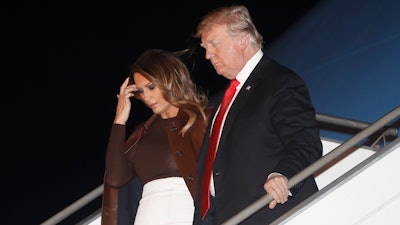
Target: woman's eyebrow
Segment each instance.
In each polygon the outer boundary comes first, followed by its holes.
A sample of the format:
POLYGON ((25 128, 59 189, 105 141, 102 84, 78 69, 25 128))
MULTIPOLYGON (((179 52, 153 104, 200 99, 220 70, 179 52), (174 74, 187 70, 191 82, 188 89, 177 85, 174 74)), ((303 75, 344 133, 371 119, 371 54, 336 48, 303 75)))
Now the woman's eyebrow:
MULTIPOLYGON (((149 88, 147 87, 152 85, 152 83, 150 82, 146 83, 144 86, 145 88, 149 88)), ((136 86, 138 90, 139 89, 143 89, 143 88, 136 86)))
POLYGON ((148 88, 153 85, 154 85, 154 84, 150 82, 144 85, 147 89, 148 88))

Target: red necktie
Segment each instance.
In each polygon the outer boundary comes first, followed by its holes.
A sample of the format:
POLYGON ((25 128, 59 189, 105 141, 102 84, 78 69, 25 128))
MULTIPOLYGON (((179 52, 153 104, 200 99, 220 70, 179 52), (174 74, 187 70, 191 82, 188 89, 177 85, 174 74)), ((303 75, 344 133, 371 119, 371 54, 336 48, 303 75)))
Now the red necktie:
POLYGON ((216 153, 217 145, 220 134, 222 121, 228 107, 236 91, 236 87, 240 84, 238 80, 234 79, 230 82, 229 88, 225 92, 219 111, 214 121, 209 142, 208 149, 207 157, 202 181, 201 192, 201 208, 202 218, 204 218, 210 206, 210 182, 212 173, 212 169, 216 153))

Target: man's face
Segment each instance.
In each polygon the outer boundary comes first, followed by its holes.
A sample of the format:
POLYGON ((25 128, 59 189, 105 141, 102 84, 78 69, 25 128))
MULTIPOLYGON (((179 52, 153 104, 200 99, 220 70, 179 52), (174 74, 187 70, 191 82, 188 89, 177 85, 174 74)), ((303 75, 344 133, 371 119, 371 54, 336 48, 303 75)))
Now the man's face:
POLYGON ((210 29, 204 32, 201 37, 201 45, 206 51, 205 57, 209 60, 218 74, 223 76, 229 79, 234 79, 243 67, 246 62, 244 55, 244 50, 241 44, 241 39, 237 37, 231 37, 227 31, 226 25, 213 25, 210 29))

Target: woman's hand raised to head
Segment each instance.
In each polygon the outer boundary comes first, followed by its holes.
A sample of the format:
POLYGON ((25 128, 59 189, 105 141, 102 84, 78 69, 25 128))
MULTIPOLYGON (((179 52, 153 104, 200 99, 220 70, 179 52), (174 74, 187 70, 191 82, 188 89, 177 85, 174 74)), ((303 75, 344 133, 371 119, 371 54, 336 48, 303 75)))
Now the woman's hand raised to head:
POLYGON ((136 86, 133 84, 129 85, 129 77, 124 80, 124 81, 120 87, 119 95, 118 93, 117 95, 118 101, 116 109, 116 114, 114 120, 114 124, 118 124, 125 125, 129 117, 131 108, 131 102, 130 97, 134 96, 133 92, 136 90, 136 86))

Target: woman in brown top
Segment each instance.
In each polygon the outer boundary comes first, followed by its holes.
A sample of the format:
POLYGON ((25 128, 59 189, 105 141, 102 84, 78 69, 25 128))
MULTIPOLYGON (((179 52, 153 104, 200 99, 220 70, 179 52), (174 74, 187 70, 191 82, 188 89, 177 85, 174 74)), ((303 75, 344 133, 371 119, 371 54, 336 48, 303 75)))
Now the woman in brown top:
MULTIPOLYGON (((108 193, 107 188, 121 188, 137 176, 144 185, 134 224, 192 224, 194 211, 193 199, 195 198, 197 177, 196 168, 197 160, 206 128, 212 109, 207 107, 208 101, 205 95, 199 92, 191 78, 187 68, 177 55, 162 50, 153 49, 144 52, 130 67, 131 76, 124 81, 120 87, 116 112, 112 128, 106 155, 106 172, 104 182, 104 194, 108 193), (140 100, 155 113, 145 122, 137 127, 131 135, 126 139, 126 123, 131 113, 131 104, 130 97, 134 97, 140 100)), ((102 224, 116 224, 116 217, 113 213, 114 208, 105 208, 105 201, 111 201, 105 195, 103 199, 102 224)))

